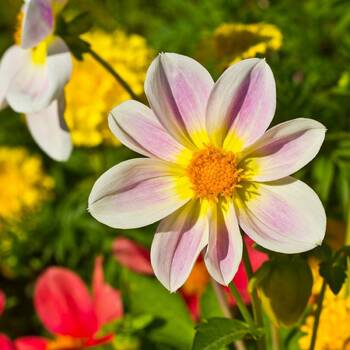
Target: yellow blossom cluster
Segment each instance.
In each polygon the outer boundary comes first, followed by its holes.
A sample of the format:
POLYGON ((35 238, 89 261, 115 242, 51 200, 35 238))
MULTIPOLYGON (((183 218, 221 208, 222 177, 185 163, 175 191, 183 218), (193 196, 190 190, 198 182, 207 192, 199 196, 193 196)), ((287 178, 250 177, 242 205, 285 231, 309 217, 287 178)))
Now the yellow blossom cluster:
MULTIPOLYGON (((324 299, 317 335, 315 350, 350 350, 350 296, 346 296, 345 291, 345 287, 338 295, 334 295, 331 290, 327 288, 324 299)), ((312 332, 314 321, 314 314, 307 317, 305 324, 301 327, 301 331, 306 334, 300 338, 299 343, 301 350, 308 350, 310 346, 312 332)), ((314 274, 315 280, 313 290, 313 298, 315 300, 320 291, 322 282, 322 278, 315 272, 314 274)))
POLYGON ((275 25, 264 23, 249 24, 235 23, 224 23, 217 27, 212 36, 210 46, 215 56, 215 60, 219 61, 222 68, 224 68, 243 59, 255 57, 258 55, 264 55, 269 52, 278 51, 282 44, 282 33, 275 25))
MULTIPOLYGON (((66 88, 66 111, 65 118, 70 129, 74 144, 78 146, 93 147, 105 143, 116 144, 115 139, 108 128, 107 121, 108 114, 113 107, 130 98, 128 94, 103 67, 90 56, 86 54, 83 61, 74 60, 74 66, 72 78, 66 88)), ((99 53, 128 83, 136 94, 141 95, 143 91, 143 85, 147 69, 153 57, 153 51, 148 47, 145 39, 138 35, 128 35, 120 30, 113 33, 107 33, 97 30, 84 35, 83 39, 92 44, 92 49, 99 53)))
POLYGON ((0 192, 0 222, 8 222, 17 221, 25 214, 36 209, 42 202, 48 198, 54 185, 53 179, 44 173, 41 159, 37 156, 31 155, 23 148, 18 148, 0 147, 0 181, 1 185, 0 192))

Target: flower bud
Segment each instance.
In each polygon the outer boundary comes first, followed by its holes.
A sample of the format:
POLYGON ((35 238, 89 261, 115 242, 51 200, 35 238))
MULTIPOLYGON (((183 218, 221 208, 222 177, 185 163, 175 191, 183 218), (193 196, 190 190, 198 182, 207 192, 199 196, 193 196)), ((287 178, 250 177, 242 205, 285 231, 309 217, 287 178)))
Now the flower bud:
POLYGON ((299 256, 285 256, 275 258, 265 263, 261 269, 260 278, 258 271, 257 278, 257 284, 258 292, 263 304, 265 311, 273 322, 278 326, 290 326, 297 322, 305 309, 311 293, 313 281, 311 270, 307 262, 299 256))

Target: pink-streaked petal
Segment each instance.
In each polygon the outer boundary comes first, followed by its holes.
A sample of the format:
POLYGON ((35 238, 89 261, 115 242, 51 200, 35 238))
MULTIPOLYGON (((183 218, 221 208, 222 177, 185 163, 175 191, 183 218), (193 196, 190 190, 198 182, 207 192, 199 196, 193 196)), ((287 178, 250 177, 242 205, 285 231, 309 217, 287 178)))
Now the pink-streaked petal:
POLYGON ((6 298, 5 294, 1 289, 0 291, 0 315, 2 314, 5 308, 6 302, 6 298))
POLYGON ((164 53, 159 55, 154 60, 148 70, 145 85, 145 92, 151 107, 165 128, 176 140, 185 145, 195 144, 200 147, 206 140, 202 138, 205 134, 205 112, 208 98, 214 83, 210 75, 204 67, 191 58, 173 53, 164 53))
MULTIPOLYGON (((48 344, 48 340, 44 338, 40 337, 32 336, 27 336, 16 339, 14 342, 15 348, 17 350, 47 350, 48 344)), ((0 349, 2 349, 1 346, 0 349)))
POLYGON ((65 268, 55 267, 49 268, 41 275, 36 283, 34 295, 34 302, 36 311, 39 317, 47 329, 52 333, 80 338, 91 337, 95 334, 99 327, 92 300, 84 283, 81 278, 71 271, 65 268))
POLYGON ((205 263, 210 274, 217 282, 223 285, 227 285, 232 281, 240 263, 242 256, 242 239, 238 224, 238 222, 233 203, 229 202, 219 203, 213 208, 210 220, 209 237, 209 241, 205 257, 205 263))
POLYGON ((13 342, 4 334, 0 333, 0 349, 3 350, 15 350, 15 348, 13 342))
POLYGON ((157 157, 169 161, 176 161, 177 157, 186 149, 180 144, 164 129, 151 109, 137 101, 129 100, 119 105, 113 109, 108 118, 109 126, 114 135, 127 147, 143 155, 150 157, 157 157))
POLYGON ((223 146, 227 149, 232 149, 236 151, 240 151, 254 142, 262 135, 268 127, 274 115, 276 103, 276 91, 274 78, 271 70, 267 63, 263 60, 253 58, 241 61, 230 67, 224 72, 216 83, 213 89, 209 99, 207 111, 207 127, 213 143, 217 146, 223 146))
POLYGON ((49 35, 52 34, 54 27, 54 15, 52 7, 52 0, 27 0, 24 7, 24 16, 22 28, 21 43, 22 48, 27 49, 32 48, 38 44, 49 35))
POLYGON ((113 288, 108 284, 104 281, 103 265, 103 261, 102 257, 97 257, 95 261, 95 266, 93 276, 93 302, 95 311, 100 327, 123 316, 123 307, 121 295, 119 291, 113 288))
POLYGON ((321 244, 325 234, 326 222, 326 217, 324 209, 320 200, 316 194, 311 188, 301 181, 289 177, 280 180, 267 183, 251 183, 249 187, 241 190, 240 199, 237 203, 240 224, 245 233, 260 245, 270 250, 285 253, 299 253, 312 249, 321 244), (244 190, 252 192, 243 194, 244 190))
POLYGON ((24 64, 28 61, 29 55, 27 51, 22 49, 19 46, 15 45, 7 49, 2 58, 0 64, 0 105, 3 109, 6 105, 6 97, 8 90, 10 84, 17 72, 22 66, 24 64))
POLYGON ((92 216, 99 221, 109 226, 116 228, 135 228, 145 226, 155 222, 167 216, 182 206, 190 200, 192 194, 190 190, 180 185, 181 176, 178 174, 178 170, 173 168, 170 164, 161 160, 140 158, 125 161, 115 166, 103 174, 95 183, 90 194, 89 201, 89 210, 92 216))
POLYGON ((196 200, 193 200, 185 206, 161 221, 153 240, 151 250, 151 261, 154 272, 159 281, 172 293, 182 286, 188 277, 201 251, 208 242, 208 215, 206 207, 199 204, 196 200))
POLYGON ((116 259, 121 265, 126 267, 136 272, 143 274, 152 275, 153 271, 150 261, 150 253, 147 249, 131 240, 127 238, 123 237, 119 237, 113 241, 113 254, 116 259))
MULTIPOLYGON (((243 262, 241 262, 233 280, 233 282, 238 290, 242 298, 245 303, 250 303, 250 295, 248 291, 248 278, 243 262)), ((268 261, 268 256, 264 253, 253 248, 254 241, 248 236, 244 234, 244 240, 250 260, 252 267, 254 273, 267 259, 268 261)))
POLYGON ((49 107, 39 112, 28 114, 26 115, 26 119, 29 130, 34 140, 39 146, 48 156, 57 161, 66 161, 69 157, 72 151, 72 143, 68 128, 65 122, 64 118, 65 102, 63 93, 58 100, 54 100, 49 107))
POLYGON ((250 178, 255 181, 269 181, 276 180, 289 175, 299 170, 314 158, 319 151, 325 137, 326 128, 320 123, 314 120, 310 119, 299 118, 279 124, 267 131, 251 148, 247 153, 249 153, 244 161, 247 165, 252 164, 252 167, 257 169, 255 174, 250 178))
POLYGON ((42 64, 34 64, 32 61, 30 50, 25 50, 28 54, 26 60, 17 71, 9 85, 7 93, 7 100, 12 109, 20 113, 31 113, 40 111, 48 106, 62 94, 64 86, 70 78, 72 69, 72 59, 68 48, 62 39, 56 38, 49 44, 46 62, 42 64))

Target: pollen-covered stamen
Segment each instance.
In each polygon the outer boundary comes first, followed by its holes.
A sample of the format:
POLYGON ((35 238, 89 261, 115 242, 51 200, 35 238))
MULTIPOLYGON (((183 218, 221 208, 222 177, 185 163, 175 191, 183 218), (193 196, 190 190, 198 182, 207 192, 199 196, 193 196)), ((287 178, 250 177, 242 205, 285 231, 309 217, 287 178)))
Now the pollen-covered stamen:
POLYGON ((237 168, 236 157, 234 153, 222 150, 213 146, 208 146, 208 147, 195 153, 187 169, 187 173, 191 181, 195 193, 198 198, 202 198, 218 200, 220 196, 224 197, 228 197, 232 196, 234 189, 240 180, 240 170, 237 168))
POLYGON ((16 21, 16 25, 14 35, 14 40, 16 45, 20 45, 21 44, 22 26, 23 18, 24 16, 22 11, 20 11, 17 16, 16 21))

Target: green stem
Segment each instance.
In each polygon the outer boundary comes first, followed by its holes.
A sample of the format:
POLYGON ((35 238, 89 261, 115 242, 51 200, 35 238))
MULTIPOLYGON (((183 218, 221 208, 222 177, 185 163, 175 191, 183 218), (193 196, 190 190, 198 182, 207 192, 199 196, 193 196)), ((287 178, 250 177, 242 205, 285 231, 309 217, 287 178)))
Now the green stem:
POLYGON ((280 350, 282 349, 281 344, 281 340, 280 331, 278 327, 272 323, 271 324, 271 329, 272 345, 272 349, 275 350, 280 350))
POLYGON ((230 288, 233 295, 237 304, 237 306, 241 313, 244 319, 250 326, 254 327, 254 320, 253 320, 249 311, 241 297, 241 296, 236 287, 233 281, 230 285, 230 288))
POLYGON ((327 285, 325 280, 323 280, 323 281, 320 294, 318 299, 316 311, 315 318, 313 326, 312 336, 309 350, 314 350, 315 348, 317 337, 317 333, 320 319, 323 303, 324 298, 326 290, 327 285))
POLYGON ((230 309, 226 300, 226 297, 223 290, 221 285, 218 284, 215 280, 211 278, 211 282, 213 289, 218 301, 220 307, 225 317, 230 318, 232 318, 232 315, 230 309))
POLYGON ((123 88, 127 91, 131 98, 135 100, 140 101, 139 97, 136 95, 128 83, 120 76, 118 72, 115 71, 113 67, 98 54, 91 48, 88 48, 88 53, 100 64, 108 71, 123 88))
MULTIPOLYGON (((255 322, 259 328, 263 328, 264 327, 263 323, 263 319, 261 306, 259 298, 258 299, 257 291, 254 289, 251 294, 252 305, 254 317, 255 322)), ((253 272, 246 245, 243 239, 243 261, 249 281, 253 277, 253 272)), ((257 344, 259 350, 264 350, 265 348, 265 336, 263 336, 258 340, 257 344)))
MULTIPOLYGON (((347 221, 346 226, 345 245, 350 245, 350 202, 349 200, 348 206, 347 221)), ((346 296, 349 296, 350 294, 350 260, 348 257, 347 275, 346 292, 345 290, 346 296)))
MULTIPOLYGON (((232 316, 227 300, 221 285, 218 284, 215 280, 211 278, 210 280, 219 304, 222 311, 225 317, 230 318, 232 318, 232 316)), ((237 350, 246 350, 245 343, 241 340, 234 342, 234 348, 237 350)))

